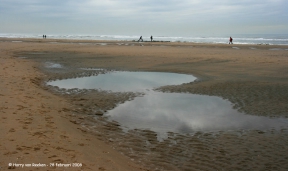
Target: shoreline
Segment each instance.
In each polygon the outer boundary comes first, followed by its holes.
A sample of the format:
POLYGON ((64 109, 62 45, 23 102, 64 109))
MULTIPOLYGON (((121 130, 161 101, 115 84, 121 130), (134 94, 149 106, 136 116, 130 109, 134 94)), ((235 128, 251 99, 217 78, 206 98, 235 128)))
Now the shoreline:
POLYGON ((244 46, 264 46, 281 47, 288 46, 287 44, 277 44, 257 43, 250 43, 252 44, 246 43, 238 43, 229 44, 228 40, 227 43, 213 43, 209 42, 205 43, 201 42, 178 41, 177 41, 155 40, 151 42, 150 40, 142 41, 143 42, 136 40, 104 40, 106 39, 101 40, 83 39, 69 39, 47 38, 45 39, 40 37, 38 38, 12 38, 0 37, 0 41, 14 41, 33 42, 46 42, 70 43, 122 43, 120 42, 127 43, 165 43, 178 44, 182 44, 205 46, 205 45, 210 46, 216 45, 217 46, 224 45, 228 45, 233 46, 231 45, 244 46))
MULTIPOLYGON (((157 142, 157 137, 154 132, 147 130, 130 130, 124 134, 118 123, 107 121, 106 116, 93 119, 94 115, 89 115, 94 110, 108 110, 132 97, 133 99, 133 94, 119 94, 94 91, 64 95, 42 85, 44 80, 74 77, 84 72, 77 68, 87 68, 92 67, 132 71, 150 71, 184 73, 195 75, 200 81, 177 86, 165 86, 159 89, 166 91, 213 95, 228 99, 234 104, 236 109, 242 110, 247 113, 270 117, 287 117, 288 72, 287 67, 287 50, 268 50, 272 47, 258 45, 256 50, 250 49, 251 45, 241 46, 241 49, 234 49, 229 45, 218 45, 210 44, 200 45, 181 43, 145 43, 145 46, 132 46, 133 42, 125 42, 129 45, 120 45, 111 41, 109 45, 93 44, 78 45, 79 41, 69 41, 59 40, 59 44, 52 44, 47 40, 38 41, 29 39, 22 42, 4 42, 0 39, 0 52, 3 65, 3 71, 0 76, 4 80, 1 84, 2 120, 1 130, 5 136, 1 138, 2 160, 0 164, 1 169, 8 167, 7 163, 12 162, 32 163, 55 162, 66 164, 73 162, 81 162, 86 165, 80 169, 91 170, 140 170, 172 170, 215 169, 224 168, 229 170, 274 169, 287 169, 287 163, 282 159, 288 157, 285 152, 288 135, 287 127, 277 131, 272 129, 267 131, 251 130, 240 130, 209 133, 196 132, 194 136, 189 136, 172 133, 168 133, 168 138, 161 142, 157 142), (45 68, 45 62, 60 64, 64 68, 45 68)), ((104 41, 92 41, 99 44, 104 41)), ((89 75, 94 72, 85 72, 89 75)), ((278 48, 284 46, 274 46, 278 48)), ((72 168, 76 170, 81 168, 72 168)))

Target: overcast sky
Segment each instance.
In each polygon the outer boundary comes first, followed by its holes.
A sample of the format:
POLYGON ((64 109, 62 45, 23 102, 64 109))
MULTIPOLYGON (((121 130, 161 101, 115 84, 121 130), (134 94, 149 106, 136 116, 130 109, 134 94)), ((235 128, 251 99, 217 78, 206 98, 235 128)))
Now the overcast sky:
POLYGON ((182 36, 227 34, 244 33, 288 33, 288 0, 0 0, 0 33, 19 33, 54 34, 89 34, 100 35, 104 34, 115 35, 145 35, 182 36))

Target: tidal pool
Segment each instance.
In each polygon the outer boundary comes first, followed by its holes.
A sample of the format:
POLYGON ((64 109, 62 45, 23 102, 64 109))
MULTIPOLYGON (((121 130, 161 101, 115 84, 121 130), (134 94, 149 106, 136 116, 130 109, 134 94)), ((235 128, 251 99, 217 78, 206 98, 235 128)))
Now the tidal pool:
POLYGON ((281 118, 271 118, 258 116, 248 115, 239 112, 233 108, 231 103, 228 101, 218 97, 191 94, 173 93, 150 92, 142 97, 138 97, 131 101, 125 102, 107 113, 112 119, 118 122, 125 127, 129 129, 149 129, 159 133, 173 132, 182 133, 192 133, 198 131, 221 131, 245 129, 246 130, 266 130, 274 128, 278 129, 283 127, 287 127, 288 123, 287 119, 281 118))
POLYGON ((46 84, 67 89, 77 88, 82 89, 98 89, 119 92, 144 92, 145 95, 119 105, 105 114, 112 120, 119 122, 124 129, 149 129, 162 135, 168 132, 187 133, 191 133, 199 131, 212 131, 243 130, 265 130, 287 128, 288 120, 284 118, 271 118, 259 116, 248 115, 235 110, 230 102, 219 97, 179 93, 165 93, 153 91, 154 88, 166 85, 178 85, 184 83, 193 82, 196 78, 191 75, 171 73, 151 72, 111 72, 104 74, 100 74, 96 76, 70 79, 53 81, 46 84))
POLYGON ((166 85, 177 85, 192 82, 197 78, 191 75, 171 73, 151 72, 122 72, 112 72, 104 74, 100 74, 96 76, 85 77, 69 79, 53 81, 47 83, 48 85, 57 86, 60 88, 70 89, 74 88, 85 89, 99 89, 108 91, 121 92, 128 92, 126 91, 135 92, 144 92, 151 89, 166 85))

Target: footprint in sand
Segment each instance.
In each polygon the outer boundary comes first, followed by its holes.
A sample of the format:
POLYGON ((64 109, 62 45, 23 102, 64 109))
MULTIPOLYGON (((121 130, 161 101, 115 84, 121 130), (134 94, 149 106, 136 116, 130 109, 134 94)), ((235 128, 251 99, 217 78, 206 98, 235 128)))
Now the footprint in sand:
POLYGON ((33 97, 27 96, 23 96, 26 98, 31 99, 35 99, 33 97))
POLYGON ((46 116, 45 119, 46 121, 52 119, 54 117, 50 116, 46 116))
POLYGON ((18 109, 16 110, 21 110, 25 108, 28 108, 21 105, 17 105, 18 109))
POLYGON ((44 138, 42 137, 46 138, 48 137, 44 134, 46 133, 40 132, 36 132, 31 135, 33 136, 38 136, 38 138, 44 138))
POLYGON ((107 170, 103 167, 99 167, 98 170, 103 171, 107 170))
POLYGON ((27 121, 25 122, 23 123, 25 124, 31 124, 33 122, 27 121))
POLYGON ((60 159, 56 159, 52 161, 55 161, 53 162, 60 163, 64 163, 64 160, 60 159))
MULTIPOLYGON (((48 149, 44 149, 43 152, 45 154, 49 153, 50 151, 48 149)), ((48 156, 48 158, 49 158, 49 157, 48 156)))
MULTIPOLYGON (((46 123, 46 127, 50 128, 51 129, 57 129, 57 127, 54 127, 53 124, 52 126, 50 121, 47 125, 46 123)), ((53 121, 52 123, 54 123, 53 121)))
POLYGON ((49 158, 55 158, 59 156, 56 155, 52 155, 52 156, 47 157, 49 158))
POLYGON ((16 151, 12 151, 14 152, 6 152, 2 154, 7 155, 8 155, 8 156, 13 154, 17 154, 19 152, 16 151))
POLYGON ((8 131, 11 132, 15 132, 15 130, 16 129, 12 128, 8 131))
POLYGON ((64 135, 60 135, 60 138, 65 139, 70 138, 68 136, 64 135))

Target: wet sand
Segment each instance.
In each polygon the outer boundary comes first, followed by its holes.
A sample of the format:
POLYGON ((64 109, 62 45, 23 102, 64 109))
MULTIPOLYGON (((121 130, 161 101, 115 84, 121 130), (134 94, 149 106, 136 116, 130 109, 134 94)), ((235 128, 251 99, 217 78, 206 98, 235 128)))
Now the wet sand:
MULTIPOLYGON (((142 71, 155 71, 191 74, 199 79, 194 82, 181 85, 160 87, 158 91, 171 92, 182 92, 218 96, 231 101, 236 109, 250 115, 257 115, 269 117, 288 117, 288 46, 256 45, 228 45, 158 42, 147 42, 141 43, 135 42, 32 39, 0 39, 1 82, 0 86, 1 106, 1 142, 0 146, 1 152, 0 170, 7 170, 9 163, 83 163, 81 168, 72 167, 68 170, 200 170, 287 170, 288 150, 286 146, 288 142, 287 127, 277 130, 273 129, 264 131, 256 130, 238 130, 203 132, 196 132, 192 135, 185 135, 169 132, 166 139, 158 141, 156 133, 149 130, 134 130, 124 131, 118 123, 111 121, 105 117, 105 111, 112 109, 119 104, 132 99, 140 94, 130 93, 116 93, 93 90, 80 90, 76 89, 69 91, 45 85, 46 81, 50 80, 79 77, 85 75, 97 75, 102 70, 84 70, 80 68, 103 68, 109 70, 142 71)), ((52 170, 55 168, 45 167, 38 170, 52 170)), ((25 166, 24 170, 35 170, 25 166)), ((55 170, 64 170, 56 166, 55 170)))

